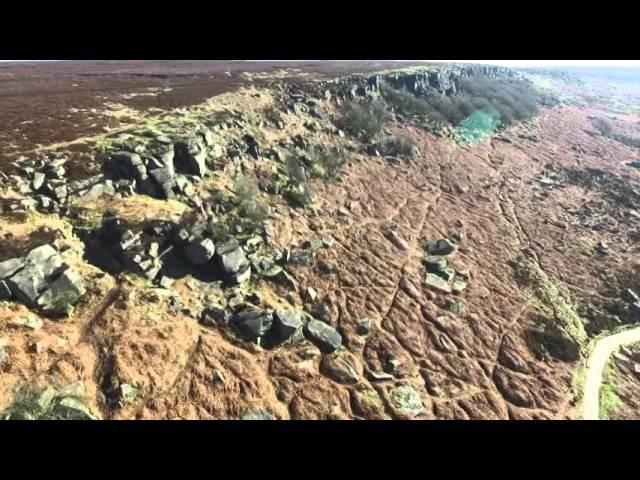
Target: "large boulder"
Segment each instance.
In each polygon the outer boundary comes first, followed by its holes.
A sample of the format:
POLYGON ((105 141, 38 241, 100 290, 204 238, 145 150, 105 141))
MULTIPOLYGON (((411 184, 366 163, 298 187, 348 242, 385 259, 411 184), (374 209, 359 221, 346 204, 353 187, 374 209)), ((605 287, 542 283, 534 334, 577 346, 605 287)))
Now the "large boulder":
POLYGON ((235 283, 240 283, 249 279, 250 273, 250 263, 241 247, 236 240, 233 239, 218 246, 216 252, 217 257, 221 268, 226 276, 235 283))
POLYGON ((129 178, 139 180, 145 177, 147 172, 146 168, 139 154, 125 151, 119 151, 112 154, 109 168, 113 174, 120 178, 128 179, 129 178))
POLYGON ((273 316, 274 321, 273 324, 272 333, 273 341, 277 344, 279 344, 286 341, 292 337, 300 330, 304 323, 301 312, 293 310, 278 309, 274 311, 273 316))
POLYGON ((15 297, 28 306, 33 307, 37 307, 37 300, 40 295, 47 287, 47 282, 63 270, 63 260, 53 247, 45 244, 31 251, 24 260, 26 266, 12 276, 6 279, 6 283, 15 297))
POLYGON ((305 331, 306 337, 322 351, 325 353, 331 353, 341 346, 342 342, 342 337, 336 329, 324 322, 314 319, 313 319, 305 326, 305 331))
POLYGON ((38 304, 43 311, 51 313, 60 314, 68 313, 70 306, 74 305, 86 292, 83 280, 77 272, 71 269, 67 269, 55 280, 48 287, 40 296, 37 301, 38 304))
POLYGON ((20 258, 14 258, 1 262, 0 263, 0 280, 8 277, 12 275, 22 268, 25 264, 24 260, 20 258))
POLYGON ((183 252, 188 261, 192 264, 196 266, 202 265, 208 262, 213 256, 215 252, 215 244, 211 239, 207 238, 199 239, 190 242, 184 247, 183 252))
POLYGON ((206 163, 207 152, 204 146, 200 142, 189 140, 191 141, 180 141, 175 143, 174 148, 175 154, 173 158, 175 170, 179 173, 201 177, 205 175, 207 170, 206 163))

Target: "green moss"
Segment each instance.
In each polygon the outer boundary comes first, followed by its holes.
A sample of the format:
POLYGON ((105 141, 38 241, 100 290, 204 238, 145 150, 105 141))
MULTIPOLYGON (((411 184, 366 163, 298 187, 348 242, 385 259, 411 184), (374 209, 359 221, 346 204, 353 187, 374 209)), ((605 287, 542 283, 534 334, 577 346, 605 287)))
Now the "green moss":
POLYGON ((522 253, 517 256, 513 262, 516 278, 521 284, 531 290, 534 308, 540 313, 540 317, 543 321, 545 329, 552 333, 565 334, 573 340, 580 349, 583 356, 589 342, 584 326, 584 322, 577 313, 568 295, 555 280, 549 278, 547 274, 542 270, 535 259, 522 253))
POLYGON ((599 419, 609 419, 611 415, 622 407, 623 403, 619 396, 618 396, 616 387, 611 374, 611 364, 609 362, 603 376, 605 380, 603 382, 600 390, 599 407, 599 419))
POLYGON ((10 420, 85 420, 96 419, 84 402, 85 389, 83 383, 77 382, 59 390, 51 386, 44 388, 38 388, 31 386, 27 386, 18 391, 9 407, 3 414, 3 418, 10 420))

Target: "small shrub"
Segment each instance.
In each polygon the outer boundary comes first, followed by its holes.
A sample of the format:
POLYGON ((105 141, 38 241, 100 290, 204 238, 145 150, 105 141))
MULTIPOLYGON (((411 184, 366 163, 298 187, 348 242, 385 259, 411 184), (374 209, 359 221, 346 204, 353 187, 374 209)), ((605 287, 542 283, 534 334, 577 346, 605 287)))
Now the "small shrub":
POLYGON ((301 207, 305 207, 309 205, 313 202, 313 197, 308 187, 305 183, 300 183, 296 184, 289 184, 285 189, 285 196, 294 206, 301 207))
POLYGON ((418 150, 415 142, 411 137, 405 136, 390 136, 383 139, 378 146, 378 148, 383 155, 394 156, 408 159, 413 158, 417 155, 418 150))
POLYGON ((288 156, 286 159, 283 167, 285 175, 294 183, 303 183, 307 181, 308 175, 304 164, 295 156, 288 156))
POLYGON ((600 409, 599 416, 601 420, 607 420, 618 410, 624 405, 614 386, 610 381, 607 381, 602 384, 602 388, 600 390, 600 409))
POLYGON ((65 388, 58 390, 52 387, 42 388, 37 388, 30 386, 25 387, 18 391, 12 403, 3 415, 4 419, 15 420, 87 420, 96 418, 86 406, 82 397, 85 387, 81 384, 73 384, 65 388))
POLYGON ((324 178, 334 180, 338 177, 346 161, 346 156, 344 151, 341 147, 335 146, 331 146, 333 147, 327 148, 316 147, 310 151, 311 174, 316 177, 324 178))
POLYGON ((572 340, 580 351, 585 350, 588 340, 583 321, 576 312, 575 308, 570 301, 568 296, 562 289, 558 283, 550 279, 534 259, 520 252, 513 262, 516 280, 522 285, 530 289, 535 299, 534 306, 540 314, 540 319, 546 332, 558 337, 566 336, 572 340))
POLYGON ((363 141, 370 141, 376 137, 382 132, 385 122, 389 120, 390 116, 383 103, 379 101, 374 101, 362 104, 354 102, 348 103, 345 107, 342 117, 339 122, 339 126, 359 139, 363 141))
POLYGON ((592 124, 595 129, 603 136, 608 138, 612 136, 613 132, 613 127, 611 123, 605 118, 598 117, 592 120, 592 124))
POLYGON ((234 184, 233 190, 237 200, 238 210, 241 216, 253 223, 258 223, 267 219, 269 214, 268 207, 261 198, 261 194, 257 186, 254 182, 243 176, 239 176, 236 180, 234 184))
POLYGON ((264 111, 264 115, 267 120, 274 125, 278 127, 284 123, 283 121, 282 112, 274 106, 267 106, 264 111))

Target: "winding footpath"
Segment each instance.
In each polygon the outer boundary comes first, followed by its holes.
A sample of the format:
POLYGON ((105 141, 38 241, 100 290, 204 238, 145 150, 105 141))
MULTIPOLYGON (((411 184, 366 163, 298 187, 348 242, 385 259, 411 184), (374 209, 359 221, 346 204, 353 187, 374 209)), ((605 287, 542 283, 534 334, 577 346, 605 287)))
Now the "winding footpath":
POLYGON ((610 356, 619 347, 633 343, 640 342, 640 327, 636 327, 625 331, 603 338, 597 342, 588 361, 587 368, 584 395, 583 412, 583 419, 588 420, 599 420, 599 409, 600 389, 602 384, 605 367, 610 356))

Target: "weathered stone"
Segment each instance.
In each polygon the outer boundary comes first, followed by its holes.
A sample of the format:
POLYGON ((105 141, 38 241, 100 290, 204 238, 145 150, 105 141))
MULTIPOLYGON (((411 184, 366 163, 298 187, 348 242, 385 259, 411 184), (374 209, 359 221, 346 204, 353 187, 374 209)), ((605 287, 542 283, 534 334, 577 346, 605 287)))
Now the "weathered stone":
POLYGON ((67 313, 70 306, 75 304, 86 292, 83 281, 79 274, 71 269, 67 269, 53 282, 50 284, 48 289, 44 291, 37 301, 38 305, 45 311, 58 314, 67 313))
POLYGON ((319 250, 324 247, 323 246, 323 241, 320 239, 311 239, 313 240, 308 240, 303 243, 303 248, 305 248, 309 249, 313 251, 319 250))
POLYGON ((320 366, 320 370, 324 375, 338 383, 352 385, 358 383, 360 379, 358 372, 355 367, 355 361, 353 357, 345 353, 346 354, 326 355, 321 361, 320 366))
POLYGON ((203 311, 201 316, 200 321, 203 325, 212 327, 220 323, 226 323, 228 317, 228 313, 222 305, 218 304, 209 304, 203 311))
POLYGON ((40 190, 44 184, 46 176, 44 173, 39 172, 35 172, 34 177, 32 183, 33 190, 36 191, 40 190))
POLYGON ((261 420, 265 421, 274 420, 278 419, 267 411, 262 409, 258 409, 250 412, 246 414, 242 417, 242 420, 249 421, 256 421, 261 420))
POLYGON ((467 287, 467 283, 461 280, 456 280, 452 282, 451 288, 454 293, 462 293, 467 287))
POLYGON ((40 318, 33 315, 28 315, 26 316, 19 317, 12 319, 10 323, 16 326, 20 326, 25 327, 32 330, 37 330, 43 327, 43 322, 40 318))
POLYGON ((330 236, 323 236, 321 241, 322 241, 323 246, 326 248, 331 248, 335 242, 335 240, 330 236))
POLYGON ((359 320, 356 327, 356 332, 357 334, 362 336, 367 335, 370 333, 372 324, 371 319, 367 318, 362 318, 364 319, 359 320))
POLYGON ((145 168, 141 157, 136 153, 122 151, 112 153, 109 169, 119 178, 128 179, 126 178, 140 179, 142 175, 146 174, 146 168, 145 168))
POLYGON ((427 249, 430 255, 448 255, 452 253, 455 249, 455 245, 447 239, 442 239, 438 240, 432 240, 427 243, 427 249))
POLYGON ((170 278, 165 276, 162 276, 159 281, 160 288, 161 287, 166 289, 170 289, 172 286, 174 281, 170 278))
POLYGON ((170 168, 165 167, 163 168, 158 168, 149 171, 149 174, 159 185, 172 184, 174 179, 174 173, 170 168))
POLYGON ((336 329, 324 322, 314 319, 313 319, 305 326, 305 333, 308 339, 314 343, 322 351, 326 353, 331 353, 341 346, 342 342, 342 337, 336 329))
POLYGON ((175 150, 174 162, 175 170, 180 173, 202 177, 206 174, 207 170, 206 163, 206 151, 197 144, 181 142, 177 142, 174 146, 175 150))
POLYGON ((309 302, 313 302, 317 299, 318 295, 316 290, 311 287, 309 287, 304 290, 304 294, 305 300, 309 302))
POLYGON ((436 274, 448 282, 452 281, 455 275, 455 270, 451 267, 445 267, 445 268, 438 272, 436 272, 436 274))
POLYGON ((234 239, 219 246, 217 250, 218 259, 222 268, 226 274, 234 274, 243 270, 250 265, 249 264, 244 252, 234 239))
POLYGON ((230 283, 239 284, 249 281, 251 276, 251 269, 248 265, 244 270, 230 274, 229 279, 230 283))
POLYGON ((295 335, 298 330, 303 326, 302 314, 298 311, 280 309, 273 312, 274 321, 273 326, 273 333, 274 341, 278 344, 283 342, 295 335))
MULTIPOLYGON (((46 287, 46 274, 44 270, 34 265, 29 265, 11 277, 5 280, 11 291, 15 297, 28 306, 33 307, 37 306, 37 299, 46 287)), ((62 264, 61 259, 57 265, 61 268, 62 264)), ((58 259, 60 257, 51 257, 58 259)))
POLYGON ((231 319, 231 323, 239 332, 250 340, 255 341, 264 336, 268 331, 270 329, 273 322, 273 318, 271 313, 262 311, 248 311, 235 314, 231 319))
POLYGON ((213 241, 207 237, 203 239, 200 239, 190 242, 184 247, 183 252, 188 261, 192 264, 198 266, 207 263, 213 256, 215 252, 215 245, 213 241))
POLYGON ((423 260, 425 266, 427 270, 433 273, 440 272, 447 268, 448 264, 447 259, 443 256, 426 256, 423 260))
POLYGON ((402 250, 408 250, 409 246, 407 242, 398 234, 398 232, 392 230, 387 235, 390 241, 398 248, 402 250))
POLYGON ((432 273, 427 273, 426 275, 425 282, 427 286, 436 290, 446 293, 451 293, 452 289, 450 284, 446 281, 437 275, 432 273))
POLYGON ((396 409, 413 417, 426 412, 419 393, 412 387, 408 385, 393 387, 389 393, 390 398, 392 403, 396 409))
POLYGON ((22 268, 25 264, 24 260, 20 258, 14 258, 1 262, 0 263, 0 279, 6 278, 12 275, 22 268))

